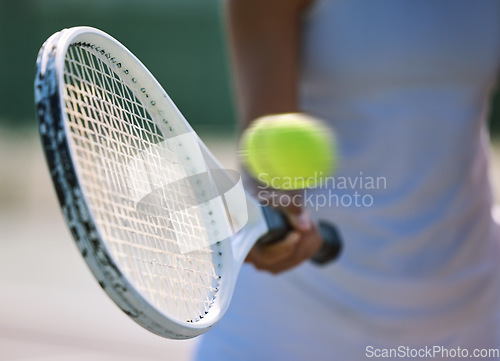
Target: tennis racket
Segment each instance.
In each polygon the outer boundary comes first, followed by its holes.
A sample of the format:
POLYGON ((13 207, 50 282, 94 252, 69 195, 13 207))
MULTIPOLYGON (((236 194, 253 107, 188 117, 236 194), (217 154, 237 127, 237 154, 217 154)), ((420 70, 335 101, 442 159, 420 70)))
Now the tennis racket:
MULTIPOLYGON (((138 59, 116 40, 95 28, 76 27, 56 33, 46 41, 39 52, 35 85, 36 107, 42 143, 56 192, 68 226, 83 257, 101 286, 119 307, 132 319, 155 334, 176 339, 192 338, 207 331, 219 321, 228 307, 241 265, 255 242, 275 242, 284 236, 291 228, 282 214, 261 205, 244 192, 239 173, 222 168, 184 118, 164 90, 138 59)), ((312 261, 321 264, 333 260, 341 250, 340 238, 334 227, 321 221, 319 227, 325 242, 312 261)))

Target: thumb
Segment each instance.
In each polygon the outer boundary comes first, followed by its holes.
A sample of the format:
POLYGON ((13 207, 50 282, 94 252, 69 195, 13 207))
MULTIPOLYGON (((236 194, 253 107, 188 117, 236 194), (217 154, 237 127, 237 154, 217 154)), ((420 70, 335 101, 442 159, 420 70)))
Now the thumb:
POLYGON ((294 228, 300 231, 307 231, 311 230, 312 226, 312 221, 310 215, 306 210, 302 209, 301 210, 300 212, 287 212, 287 216, 289 221, 294 228))

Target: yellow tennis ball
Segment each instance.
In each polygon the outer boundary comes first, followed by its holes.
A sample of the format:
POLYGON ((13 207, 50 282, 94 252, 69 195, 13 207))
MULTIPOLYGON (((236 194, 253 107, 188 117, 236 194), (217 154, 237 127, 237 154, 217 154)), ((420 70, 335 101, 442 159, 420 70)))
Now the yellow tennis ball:
POLYGON ((333 172, 337 162, 335 140, 332 131, 316 118, 302 113, 286 113, 259 117, 243 133, 240 145, 240 155, 243 163, 251 175, 262 183, 273 188, 287 190, 309 188, 315 187, 322 178, 330 176, 333 172))

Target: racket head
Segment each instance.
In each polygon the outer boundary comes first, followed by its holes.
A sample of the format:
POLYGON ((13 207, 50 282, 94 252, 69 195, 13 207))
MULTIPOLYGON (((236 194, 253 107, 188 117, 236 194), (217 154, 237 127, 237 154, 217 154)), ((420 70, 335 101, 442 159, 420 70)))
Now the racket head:
POLYGON ((232 188, 237 199, 235 209, 230 209, 211 184, 202 189, 193 185, 209 162, 211 170, 218 168, 225 181, 240 183, 223 171, 163 89, 141 62, 121 44, 106 33, 90 27, 76 27, 56 33, 42 46, 37 61, 35 95, 40 134, 53 181, 63 213, 81 254, 101 286, 120 308, 135 321, 155 334, 174 339, 192 338, 207 331, 219 321, 228 307, 241 263, 254 241, 266 228, 256 204, 238 189, 232 188), (210 195, 199 196, 206 190, 210 195), (156 191, 153 201, 149 196, 156 191))

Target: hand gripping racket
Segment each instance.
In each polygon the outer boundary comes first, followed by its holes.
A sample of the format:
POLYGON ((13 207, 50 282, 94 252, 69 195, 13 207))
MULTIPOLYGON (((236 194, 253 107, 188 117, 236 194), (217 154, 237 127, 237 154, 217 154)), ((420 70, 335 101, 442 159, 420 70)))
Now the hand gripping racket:
MULTIPOLYGON (((90 27, 76 27, 54 34, 43 45, 38 56, 35 86, 36 105, 40 133, 48 164, 62 210, 80 252, 103 289, 125 313, 142 326, 156 334, 175 339, 192 338, 207 331, 219 321, 228 307, 240 268, 248 252, 256 242, 275 242, 291 229, 282 214, 260 205, 243 190, 238 172, 223 169, 208 150, 155 79, 136 57, 109 35, 90 27)), ((335 258, 341 250, 340 239, 334 227, 321 221, 320 228, 325 243, 312 260, 317 263, 325 263, 335 258)))

